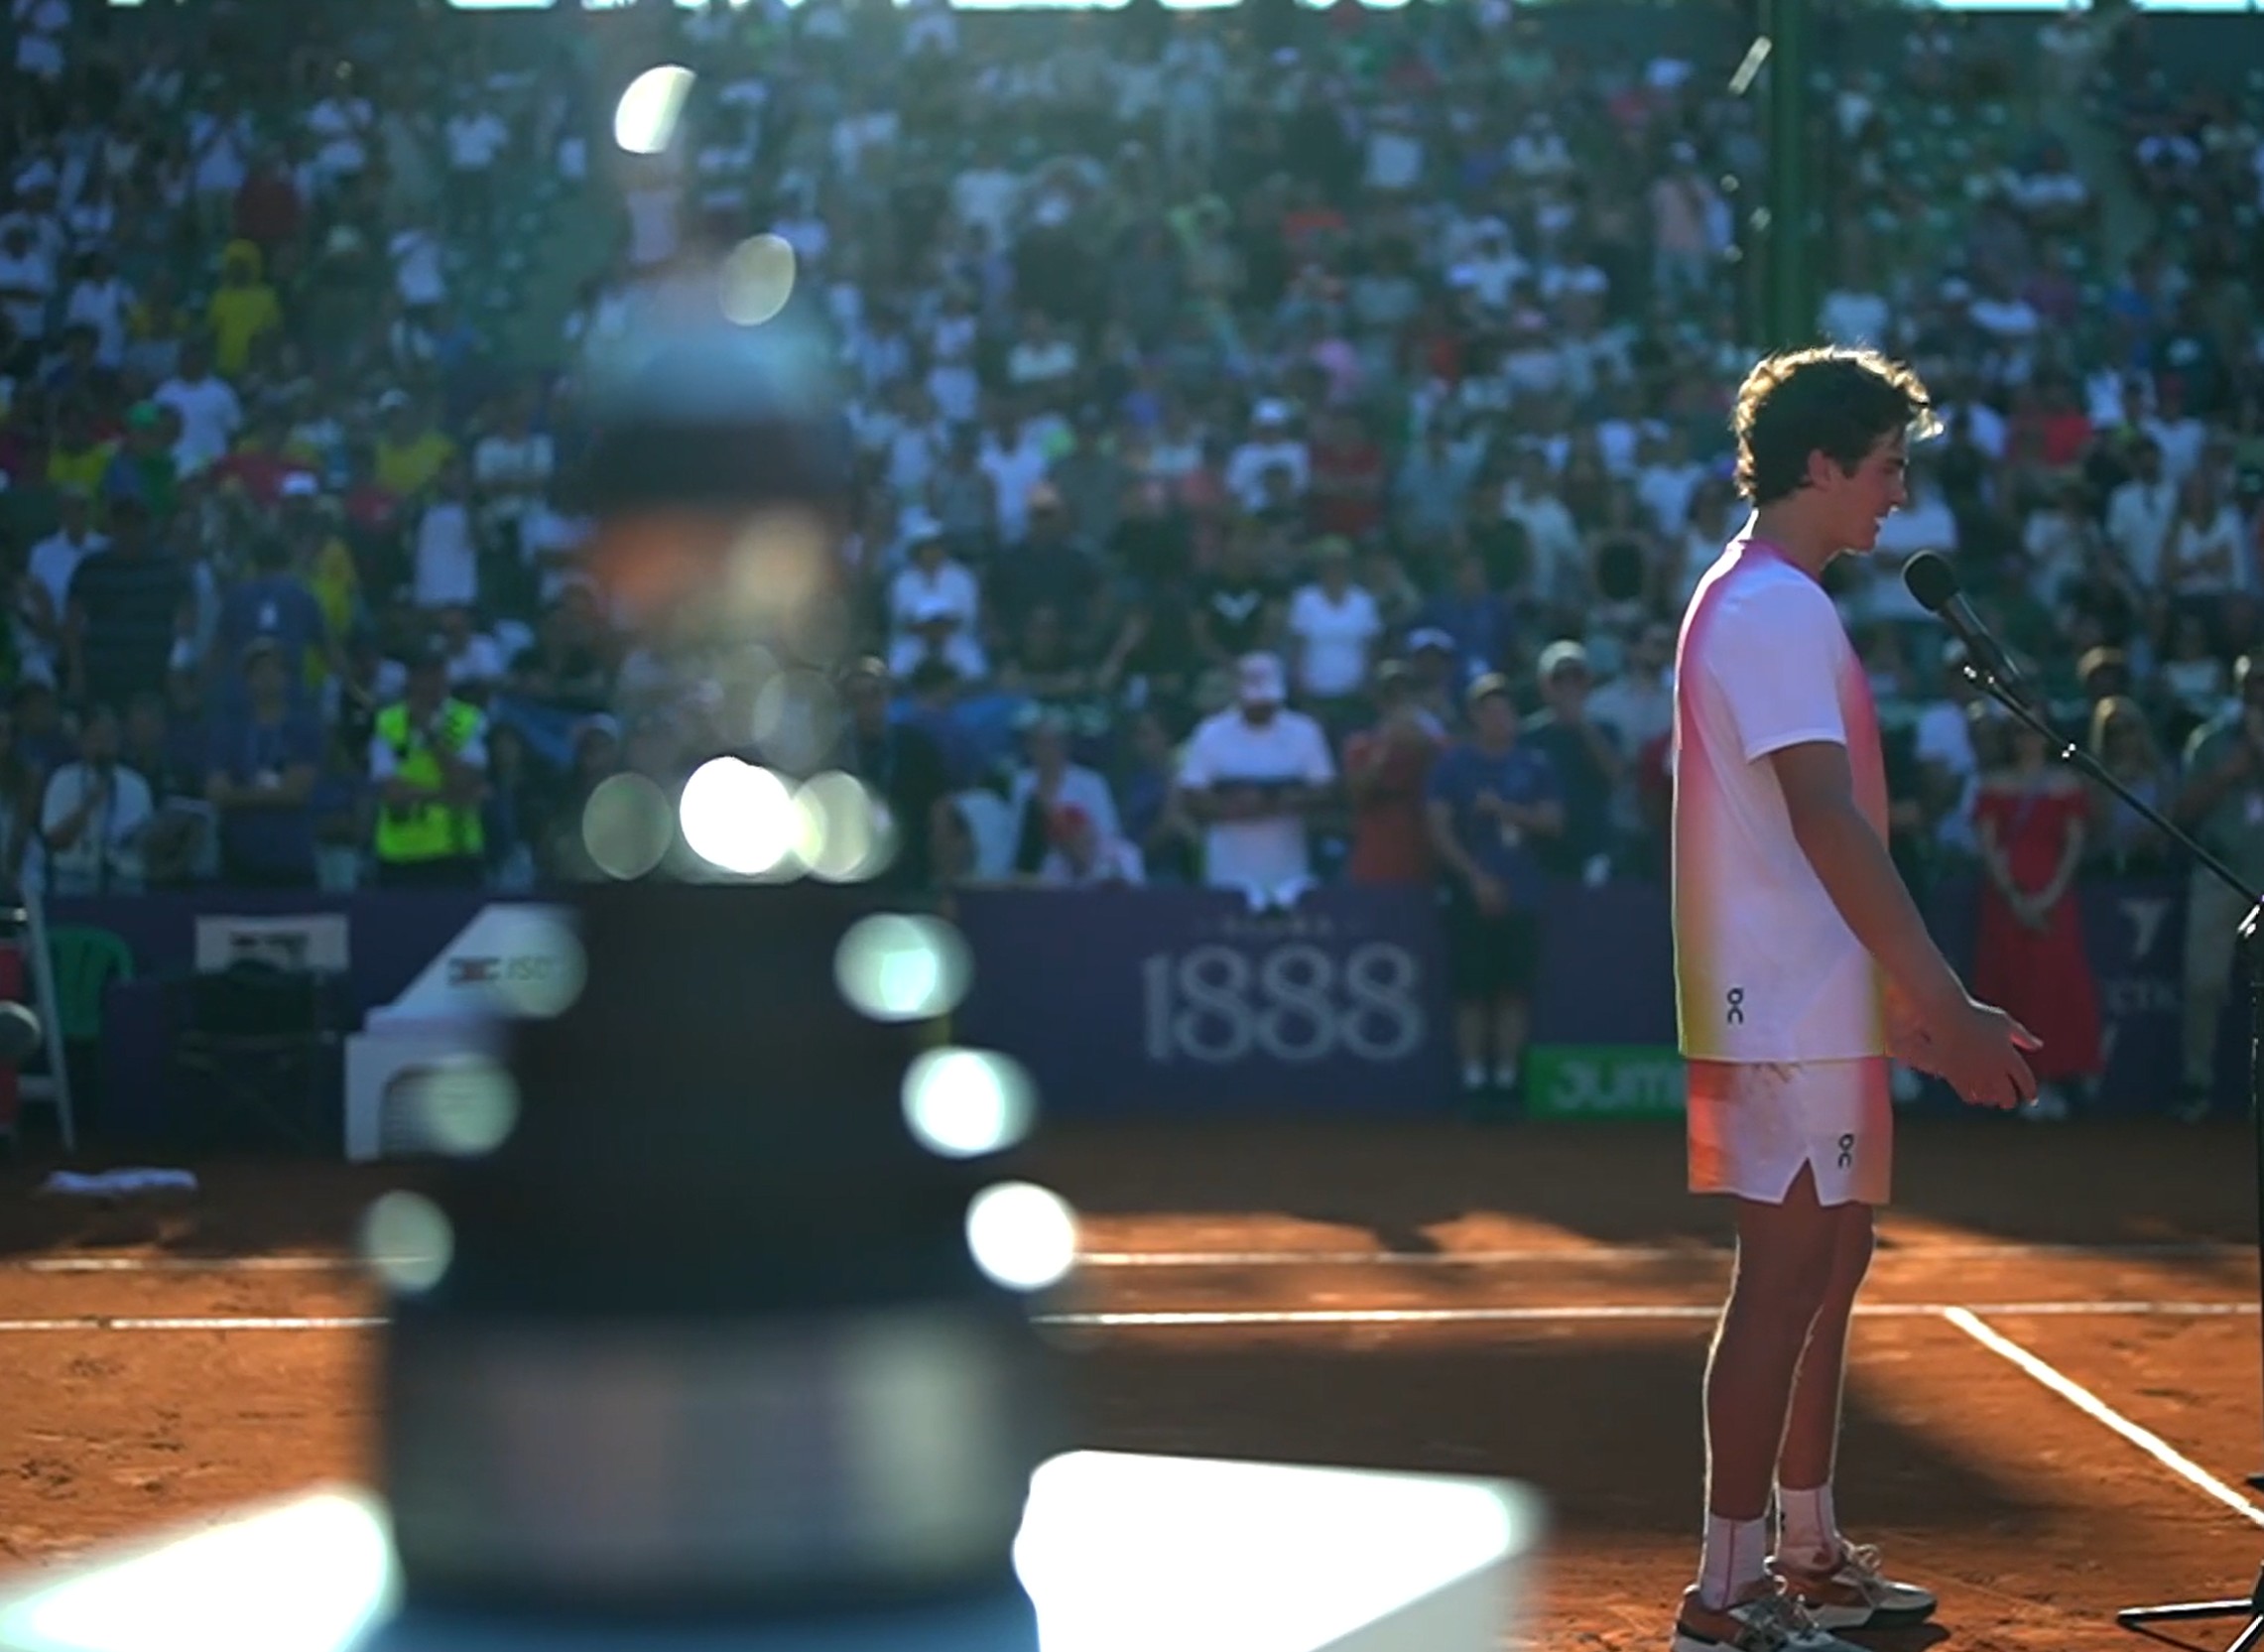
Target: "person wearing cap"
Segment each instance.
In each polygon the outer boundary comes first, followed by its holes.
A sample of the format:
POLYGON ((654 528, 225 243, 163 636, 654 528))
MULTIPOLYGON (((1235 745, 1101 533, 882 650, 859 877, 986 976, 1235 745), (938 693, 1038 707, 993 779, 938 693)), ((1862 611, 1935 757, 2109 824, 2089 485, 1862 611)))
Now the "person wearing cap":
POLYGON ((170 521, 179 505, 181 466, 176 455, 171 421, 165 409, 152 401, 142 401, 127 409, 124 440, 113 454, 105 472, 102 487, 104 500, 133 495, 145 505, 153 521, 170 521))
POLYGON ((393 887, 477 887, 484 878, 484 832, 481 810, 488 784, 484 717, 476 708, 447 695, 448 656, 442 647, 428 644, 412 661, 405 698, 378 712, 369 751, 368 776, 379 797, 372 842, 380 884, 393 887))
POLYGON ((261 633, 244 642, 239 651, 241 677, 236 709, 219 712, 211 724, 203 794, 217 815, 221 880, 227 886, 249 888, 312 888, 315 881, 314 791, 326 752, 324 731, 293 695, 298 684, 293 657, 279 636, 261 633))
POLYGON ((923 508, 907 509, 899 519, 899 540, 907 562, 888 586, 888 607, 892 630, 890 653, 895 675, 904 678, 927 647, 923 629, 947 616, 954 619, 952 663, 968 681, 982 681, 989 673, 980 647, 981 591, 974 574, 963 564, 949 557, 941 524, 923 508))
MULTIPOLYGON (((240 659, 256 640, 270 641, 283 657, 287 676, 295 686, 306 683, 312 662, 330 662, 336 653, 320 603, 293 570, 293 547, 280 531, 262 532, 251 544, 248 575, 223 591, 216 634, 217 664, 240 659)), ((226 698, 231 703, 241 703, 240 683, 231 683, 226 698)))
POLYGON ((1464 697, 1471 734, 1445 752, 1432 768, 1426 793, 1432 846, 1446 880, 1450 962, 1463 1088, 1474 1095, 1488 1088, 1514 1093, 1519 1081, 1540 944, 1539 910, 1546 884, 1536 845, 1561 834, 1566 821, 1561 782, 1547 754, 1519 738, 1519 715, 1506 678, 1489 673, 1474 681, 1464 697))
POLYGON ((1247 512, 1255 514, 1266 508, 1270 500, 1268 475, 1279 470, 1286 478, 1286 495, 1291 502, 1304 500, 1311 480, 1311 454, 1307 444, 1290 433, 1290 407, 1282 400, 1270 398, 1259 401, 1252 410, 1249 438, 1230 454, 1225 479, 1228 490, 1247 512))
POLYGON ((1543 649, 1536 666, 1545 708, 1526 725, 1525 739, 1550 757, 1562 789, 1565 820, 1562 831, 1541 847, 1540 858, 1551 874, 1599 881, 1608 871, 1614 798, 1628 767, 1616 730, 1589 715, 1588 699, 1593 678, 1585 646, 1576 640, 1562 639, 1543 649))
POLYGON ((1238 662, 1235 704, 1199 723, 1183 753, 1177 783, 1178 796, 1192 818, 1204 826, 1204 880, 1209 886, 1275 893, 1309 879, 1311 867, 1306 816, 1333 796, 1336 770, 1325 736, 1314 718, 1286 707, 1287 678, 1278 656, 1255 652, 1238 662))

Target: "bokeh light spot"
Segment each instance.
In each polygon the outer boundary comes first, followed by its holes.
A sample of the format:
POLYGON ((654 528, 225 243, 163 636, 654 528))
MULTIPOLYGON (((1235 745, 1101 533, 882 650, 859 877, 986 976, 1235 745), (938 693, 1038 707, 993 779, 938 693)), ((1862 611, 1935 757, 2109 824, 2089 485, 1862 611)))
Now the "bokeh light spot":
POLYGON ((1013 1291, 1040 1291, 1060 1282, 1075 1265, 1076 1235, 1074 1210, 1057 1194, 1034 1184, 1009 1181, 982 1190, 968 1205, 965 1227, 969 1251, 981 1271, 996 1283, 1013 1291))
POLYGON ((836 770, 815 775, 796 792, 796 804, 802 816, 802 832, 797 849, 801 859, 814 875, 830 882, 853 882, 872 876, 885 865, 888 847, 882 812, 859 779, 836 770))
POLYGON ((663 789, 647 775, 623 772, 606 778, 593 789, 584 805, 581 826, 584 849, 599 872, 618 881, 645 877, 661 863, 676 835, 676 819, 663 789))
POLYGON ((797 260, 792 244, 777 234, 766 232, 741 241, 724 259, 720 272, 719 301, 725 318, 738 325, 757 326, 772 319, 785 308, 791 296, 797 275, 797 260))
POLYGON ((695 78, 692 70, 680 65, 661 65, 643 72, 625 89, 616 108, 613 127, 616 144, 623 150, 637 155, 657 155, 668 149, 695 78))
POLYGON ((1027 1137, 1037 1112, 1034 1087, 1021 1065, 998 1053, 960 1048, 928 1051, 910 1063, 901 1093, 906 1121, 915 1138, 930 1151, 945 1158, 970 1158, 1008 1150, 1027 1137))
POLYGON ((453 1258, 453 1229, 445 1214, 435 1202, 417 1193, 397 1190, 383 1195, 366 1209, 360 1225, 360 1249, 366 1261, 389 1288, 402 1293, 420 1293, 431 1289, 443 1278, 453 1258))
POLYGON ((801 830, 801 817, 783 781, 774 772, 724 755, 702 764, 688 780, 679 805, 685 841, 699 855, 717 868, 749 878, 778 872, 788 861, 801 830))
POLYGON ((507 1140, 519 1118, 520 1098, 516 1083, 504 1067, 486 1058, 470 1057, 440 1063, 417 1076, 407 1087, 406 1099, 417 1120, 425 1140, 438 1151, 454 1157, 473 1157, 492 1152, 507 1140))
POLYGON ((862 1014, 885 1023, 921 1020, 947 1014, 963 998, 972 978, 971 954, 955 928, 937 919, 882 913, 859 921, 845 933, 834 954, 835 981, 846 1000, 862 1014))

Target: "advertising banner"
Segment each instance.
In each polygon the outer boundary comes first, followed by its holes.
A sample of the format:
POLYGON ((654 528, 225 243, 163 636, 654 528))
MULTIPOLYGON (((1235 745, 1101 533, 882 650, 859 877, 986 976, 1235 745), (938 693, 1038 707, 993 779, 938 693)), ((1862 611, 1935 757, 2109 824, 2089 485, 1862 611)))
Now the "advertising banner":
POLYGON ((1194 890, 970 891, 956 913, 976 961, 976 984, 952 1026, 957 1041, 1006 1051, 1031 1070, 1050 1115, 1222 1114, 1264 1111, 1405 1113, 1447 1109, 1456 1095, 1440 925, 1428 890, 1328 888, 1307 894, 1290 908, 1255 911, 1237 895, 1194 890))

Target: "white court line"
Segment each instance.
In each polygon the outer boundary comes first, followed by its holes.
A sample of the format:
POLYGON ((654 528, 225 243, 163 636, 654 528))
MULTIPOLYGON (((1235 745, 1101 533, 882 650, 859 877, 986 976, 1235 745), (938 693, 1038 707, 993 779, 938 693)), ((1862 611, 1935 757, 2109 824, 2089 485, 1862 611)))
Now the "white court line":
MULTIPOLYGON (((1475 1267, 1581 1264, 1635 1266, 1695 1258, 1725 1265, 1733 1253, 1725 1246, 1599 1245, 1537 1247, 1431 1253, 1360 1251, 1097 1251, 1080 1254, 1077 1265, 1095 1269, 1247 1268, 1300 1266, 1475 1267)), ((278 1254, 272 1255, 159 1256, 59 1255, 0 1259, 0 1272, 70 1275, 87 1274, 281 1272, 357 1272, 368 1264, 354 1255, 278 1254)), ((1873 1266, 1904 1260, 2070 1259, 2203 1259, 2252 1256, 2255 1246, 2229 1242, 2145 1241, 2126 1243, 2003 1243, 1884 1245, 1873 1266)))
MULTIPOLYGON (((1481 1308, 1142 1311, 1073 1313, 1037 1316, 1040 1325, 1091 1329, 1193 1329, 1199 1328, 1585 1322, 1713 1321, 1720 1316, 1720 1305, 1572 1305, 1481 1308)), ((2219 1317, 2259 1314, 2257 1302, 2098 1301, 1975 1304, 1972 1311, 2002 1316, 2115 1316, 2219 1317)), ((1939 1303, 1857 1305, 1857 1318, 1930 1318, 1968 1310, 1939 1303)))
POLYGON ((379 1329, 387 1323, 384 1318, 370 1316, 273 1317, 171 1317, 82 1316, 62 1318, 0 1320, 0 1334, 23 1334, 88 1332, 317 1332, 379 1329))
POLYGON ((1953 1307, 1943 1310, 1943 1317, 1965 1334, 2137 1448, 2205 1494, 2258 1526, 2264 1526, 2264 1510, 2180 1453, 2151 1432, 2134 1423, 2030 1350, 1986 1325, 1972 1309, 1953 1307))
MULTIPOLYGON (((1498 1323, 1672 1322, 1713 1321, 1720 1313, 1719 1306, 1672 1304, 1572 1305, 1486 1308, 1182 1311, 1042 1314, 1033 1317, 1040 1326, 1088 1329, 1186 1329, 1242 1327, 1442 1325, 1498 1323)), ((308 1332, 372 1330, 386 1325, 384 1316, 230 1316, 161 1317, 82 1315, 0 1320, 0 1334, 86 1332, 308 1332)), ((1857 1317, 1885 1319, 1934 1318, 1980 1313, 2003 1317, 2075 1316, 2231 1317, 2258 1314, 2255 1302, 2065 1301, 2055 1302, 1978 1304, 1968 1307, 1922 1303, 1858 1305, 1857 1317)))
MULTIPOLYGON (((1561 1246, 1451 1252, 1303 1251, 1100 1251, 1080 1253, 1078 1266, 1100 1268, 1172 1268, 1363 1265, 1423 1267, 1589 1263, 1636 1265, 1695 1258, 1725 1263, 1734 1255, 1730 1247, 1707 1245, 1660 1246, 1608 1245, 1561 1246)), ((1916 1259, 1951 1260, 2061 1258, 2075 1259, 2201 1259, 2254 1255, 2257 1247, 2230 1242, 2151 1242, 2113 1243, 2058 1243, 1881 1244, 1873 1265, 1916 1259)))

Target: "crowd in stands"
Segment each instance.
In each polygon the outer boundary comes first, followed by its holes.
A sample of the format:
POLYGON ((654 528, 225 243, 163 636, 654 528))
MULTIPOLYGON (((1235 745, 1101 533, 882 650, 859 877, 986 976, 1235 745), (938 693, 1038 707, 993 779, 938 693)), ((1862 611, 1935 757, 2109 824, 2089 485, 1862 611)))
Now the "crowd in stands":
MULTIPOLYGON (((936 1, 637 8, 698 78, 671 144, 654 156, 614 150, 603 13, 485 18, 227 3, 119 14, 65 0, 11 0, 15 91, 0 148, 0 540, 12 580, 0 841, 9 871, 63 892, 192 882, 533 881, 580 872, 579 801, 617 766, 677 767, 704 737, 676 706, 616 694, 631 659, 573 560, 585 528, 562 488, 581 447, 580 365, 618 329, 639 287, 762 231, 794 250, 794 312, 835 344, 862 470, 849 558, 874 660, 845 688, 842 752, 896 807, 910 879, 1428 880, 1474 817, 1518 881, 1657 877, 1663 868, 1673 638, 1688 592, 1743 517, 1729 480, 1728 402, 1756 351, 1750 213, 1765 170, 1754 101, 1731 86, 1748 35, 1735 7, 1664 50, 1650 32, 1563 27, 1582 10, 1508 4, 980 16, 936 1), (1431 766, 1498 699, 1553 805, 1520 828, 1489 784, 1441 791, 1431 766), (535 207, 596 203, 608 253, 531 352, 509 336, 546 279, 535 207)), ((1947 551, 2067 718, 2149 797, 2176 799, 2188 738, 2236 723, 2264 575, 2264 374, 2252 316, 2261 102, 2254 84, 2189 88, 2150 68, 2143 21, 2075 11, 2018 37, 1955 14, 1903 13, 1873 47, 1827 52, 1815 130, 1822 339, 1880 345, 1919 367, 1945 417, 1873 561, 1831 578, 1893 732, 1896 846, 1914 877, 1989 861, 1983 793, 2016 763, 2002 724, 1975 707, 1896 574, 1917 548, 1947 551), (2089 177, 2072 160, 2071 121, 2111 133, 2129 176, 2089 177), (2135 197, 2150 233, 2114 246, 2100 196, 2135 197)), ((2134 868, 2156 853, 2134 817, 2087 813, 2082 862, 2134 868)), ((2207 798, 2220 838, 2244 829, 2235 807, 2207 798)))

